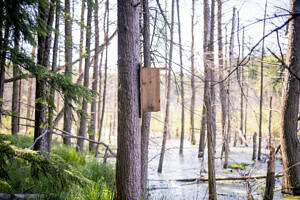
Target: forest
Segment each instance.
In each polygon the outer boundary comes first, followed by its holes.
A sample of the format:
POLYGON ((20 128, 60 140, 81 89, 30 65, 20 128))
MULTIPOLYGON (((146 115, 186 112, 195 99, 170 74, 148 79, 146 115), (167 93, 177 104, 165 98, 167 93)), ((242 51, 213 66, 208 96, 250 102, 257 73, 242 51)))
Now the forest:
POLYGON ((249 199, 297 199, 300 195, 300 113, 299 109, 300 81, 300 0, 241 0, 54 0, 0 0, 0 199, 88 199, 92 200, 101 199, 109 200, 174 199, 249 199))

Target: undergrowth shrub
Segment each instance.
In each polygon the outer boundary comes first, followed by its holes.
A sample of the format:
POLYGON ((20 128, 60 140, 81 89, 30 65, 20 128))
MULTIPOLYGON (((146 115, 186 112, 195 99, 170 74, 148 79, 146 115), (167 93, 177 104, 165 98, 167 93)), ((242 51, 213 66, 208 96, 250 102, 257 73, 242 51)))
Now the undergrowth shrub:
POLYGON ((43 199, 83 199, 113 199, 114 193, 114 180, 115 174, 113 165, 108 163, 101 163, 97 160, 93 158, 86 159, 84 153, 79 153, 73 148, 56 143, 54 143, 53 151, 49 154, 42 152, 33 151, 22 147, 27 147, 32 145, 33 137, 21 135, 15 136, 4 134, 0 134, 0 193, 29 193, 44 194, 43 199))

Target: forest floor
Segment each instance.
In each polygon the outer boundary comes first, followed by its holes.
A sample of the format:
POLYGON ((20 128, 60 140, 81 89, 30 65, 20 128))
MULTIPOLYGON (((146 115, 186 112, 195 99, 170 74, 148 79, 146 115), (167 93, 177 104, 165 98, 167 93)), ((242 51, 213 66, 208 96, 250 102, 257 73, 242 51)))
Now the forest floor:
MULTIPOLYGON (((151 196, 151 199, 183 199, 208 199, 208 183, 195 181, 191 182, 173 181, 177 179, 188 179, 199 178, 200 174, 200 169, 204 169, 201 173, 202 177, 207 177, 207 154, 206 151, 204 159, 198 159, 198 145, 191 145, 189 141, 185 140, 183 156, 179 156, 179 139, 169 139, 167 142, 167 149, 164 160, 163 170, 161 174, 156 173, 158 165, 160 148, 161 138, 152 134, 150 143, 149 162, 149 192, 151 196)), ((217 139, 217 144, 215 165, 216 167, 216 177, 229 177, 254 176, 267 175, 267 162, 269 151, 264 148, 262 151, 262 161, 252 161, 252 144, 247 147, 238 143, 236 147, 232 147, 232 143, 230 144, 229 161, 229 167, 235 164, 242 167, 244 169, 232 169, 234 168, 223 169, 223 160, 220 159, 221 145, 221 139, 217 139)), ((217 191, 218 199, 247 199, 246 181, 243 180, 239 181, 217 181, 217 191)), ((265 185, 265 179, 249 180, 250 190, 254 199, 262 199, 263 197, 265 185)), ((281 195, 281 178, 276 178, 274 199, 290 199, 291 197, 281 195)), ((282 166, 280 157, 277 153, 275 166, 276 174, 282 172, 282 166)))

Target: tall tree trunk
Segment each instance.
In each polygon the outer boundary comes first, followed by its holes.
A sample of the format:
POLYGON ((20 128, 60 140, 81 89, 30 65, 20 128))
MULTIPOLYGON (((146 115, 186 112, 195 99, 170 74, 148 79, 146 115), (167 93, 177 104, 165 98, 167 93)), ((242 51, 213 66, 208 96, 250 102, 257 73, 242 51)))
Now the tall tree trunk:
MULTIPOLYGON (((84 27, 85 23, 84 22, 85 6, 85 0, 82 0, 81 12, 80 23, 80 36, 79 53, 79 76, 82 72, 82 61, 83 59, 82 60, 83 55, 82 57, 83 51, 83 45, 84 31, 84 27)), ((83 81, 80 81, 80 85, 81 83, 83 81)))
MULTIPOLYGON (((58 53, 59 35, 59 31, 60 13, 60 1, 56 1, 56 7, 55 30, 56 30, 55 34, 53 48, 52 65, 51 69, 53 73, 54 72, 57 70, 57 57, 58 53)), ((53 121, 54 116, 54 112, 52 107, 49 107, 48 122, 49 120, 50 126, 50 135, 49 139, 50 141, 48 144, 48 149, 51 150, 51 143, 52 139, 53 129, 55 125, 53 121)), ((50 96, 51 102, 54 106, 55 102, 55 90, 51 88, 50 91, 50 96)))
POLYGON ((225 137, 225 133, 226 115, 226 92, 223 80, 223 74, 224 70, 223 63, 223 51, 222 32, 222 0, 219 0, 217 1, 218 5, 217 17, 218 31, 218 55, 219 75, 219 81, 221 81, 219 85, 220 98, 221 106, 222 127, 222 133, 223 141, 225 137))
MULTIPOLYGON (((51 150, 47 148, 50 146, 50 133, 46 125, 47 113, 47 105, 40 100, 45 100, 47 97, 47 89, 45 80, 36 77, 35 111, 35 122, 34 139, 36 142, 33 148, 34 150, 47 151, 51 150)), ((46 68, 48 67, 50 55, 51 37, 50 30, 45 37, 45 35, 38 35, 38 44, 37 63, 46 68)), ((47 25, 51 27, 54 19, 54 4, 53 0, 50 2, 47 1, 47 4, 43 3, 39 3, 39 7, 38 12, 40 19, 44 21, 47 25)))
POLYGON ((163 162, 165 152, 167 135, 168 134, 169 122, 169 108, 170 104, 171 86, 171 72, 172 66, 173 46, 173 39, 174 19, 174 8, 175 0, 172 0, 171 22, 170 29, 170 41, 169 56, 169 60, 167 84, 167 88, 166 105, 165 114, 164 125, 163 138, 160 156, 158 168, 158 173, 160 173, 162 172, 163 162))
MULTIPOLYGON (((247 75, 245 77, 245 85, 246 89, 245 87, 246 91, 245 98, 246 99, 245 104, 245 116, 244 121, 245 119, 244 124, 244 134, 246 141, 247 139, 247 128, 248 112, 248 100, 249 88, 248 84, 249 80, 249 73, 247 73, 247 75)), ((252 68, 253 66, 253 59, 252 61, 252 68)))
MULTIPOLYGON (((100 58, 99 71, 99 93, 100 95, 102 92, 102 84, 103 86, 102 81, 103 83, 102 78, 102 69, 103 55, 104 51, 102 51, 101 54, 100 58)), ((101 114, 102 116, 101 106, 103 102, 102 101, 102 97, 99 95, 98 106, 98 114, 97 119, 98 117, 97 124, 98 122, 97 127, 97 132, 99 132, 101 123, 101 114)), ((103 32, 104 36, 105 37, 106 34, 106 29, 107 19, 106 21, 107 13, 107 9, 105 9, 103 22, 103 32)), ((104 40, 105 41, 106 37, 104 40)))
POLYGON ((209 195, 209 200, 213 200, 217 199, 216 190, 215 166, 215 156, 216 134, 216 115, 215 104, 214 73, 214 41, 215 11, 214 13, 215 7, 215 0, 211 0, 211 14, 209 44, 208 49, 209 71, 208 80, 209 80, 207 93, 208 97, 205 100, 206 109, 207 113, 207 137, 208 159, 208 175, 209 195))
MULTIPOLYGON (((297 136, 297 129, 299 109, 299 97, 300 83, 286 68, 285 70, 284 81, 282 91, 282 101, 281 114, 280 131, 281 147, 283 163, 283 171, 282 192, 296 195, 300 195, 300 144, 299 140, 297 136)), ((287 58, 286 62, 288 69, 292 71, 300 78, 300 19, 298 15, 296 18, 289 22, 289 36, 287 58)), ((294 0, 290 0, 290 13, 300 13, 300 1, 294 0)))
MULTIPOLYGON (((231 83, 231 79, 229 76, 228 83, 228 88, 227 107, 227 128, 227 132, 225 138, 225 154, 223 167, 226 169, 228 166, 228 159, 229 147, 229 143, 231 131, 231 105, 230 101, 231 83)), ((230 42, 229 55, 229 73, 231 73, 233 65, 233 57, 234 39, 235 20, 235 15, 236 9, 234 6, 233 11, 232 23, 231 32, 230 42)))
MULTIPOLYGON (((98 64, 99 52, 98 54, 99 48, 99 34, 98 15, 98 0, 95 0, 94 20, 95 28, 95 52, 93 74, 92 90, 96 91, 97 93, 98 87, 98 64)), ((96 119, 97 113, 96 115, 97 109, 97 100, 96 102, 97 97, 95 97, 92 102, 91 105, 91 125, 92 135, 88 136, 91 140, 95 140, 96 126, 96 119)), ((95 150, 95 143, 91 142, 89 144, 89 151, 91 151, 95 150)))
MULTIPOLYGON (((30 119, 31 117, 31 106, 32 108, 31 104, 32 100, 33 82, 33 78, 29 78, 27 94, 27 107, 26 118, 30 119)), ((34 45, 32 48, 31 56, 32 60, 35 60, 35 54, 36 48, 34 45)), ((25 132, 27 133, 29 129, 30 122, 28 119, 25 124, 29 126, 26 126, 26 130, 25 132)))
MULTIPOLYGON (((93 2, 91 1, 87 1, 87 9, 88 7, 87 18, 86 37, 86 46, 85 51, 87 55, 85 59, 84 79, 84 85, 85 87, 89 87, 89 79, 90 59, 90 54, 91 34, 91 24, 92 18, 93 2)), ((81 136, 85 137, 86 133, 86 129, 87 119, 85 115, 85 114, 82 113, 80 116, 80 126, 78 135, 81 136)), ((78 139, 77 142, 77 151, 78 151, 82 152, 84 147, 84 140, 82 139, 78 139)), ((82 106, 82 111, 86 113, 87 112, 88 104, 87 100, 83 99, 82 106)))
MULTIPOLYGON (((147 189, 148 167, 148 156, 149 136, 150 130, 151 112, 147 113, 142 113, 141 137, 141 178, 142 196, 143 200, 148 198, 147 193, 147 189)), ((151 67, 150 43, 150 17, 149 4, 148 0, 143 0, 143 41, 144 63, 144 67, 151 67)))
POLYGON ((191 65, 191 97, 190 114, 190 118, 191 136, 191 144, 194 145, 195 145, 196 142, 195 137, 194 115, 195 109, 195 96, 196 98, 195 91, 195 76, 194 57, 194 26, 195 8, 195 0, 192 0, 192 7, 191 26, 191 65))
MULTIPOLYGON (((13 83, 12 103, 12 114, 13 114, 11 122, 11 131, 13 135, 17 135, 19 124, 18 126, 19 118, 19 102, 18 104, 19 96, 19 80, 14 80, 13 83)), ((18 29, 16 27, 14 30, 14 50, 17 51, 19 50, 19 44, 20 34, 18 29)), ((13 77, 17 77, 19 74, 19 70, 18 65, 16 61, 16 56, 15 54, 13 59, 15 60, 13 63, 13 77)), ((16 6, 16 12, 18 12, 18 6, 16 6)))
POLYGON ((180 1, 176 0, 177 6, 177 13, 178 27, 179 45, 179 49, 180 67, 180 77, 181 95, 181 132, 180 143, 179 154, 182 155, 183 153, 184 135, 184 112, 185 114, 184 109, 185 109, 184 104, 184 80, 183 69, 182 52, 181 36, 181 32, 180 15, 179 2, 180 1))
POLYGON ((139 25, 139 8, 138 3, 134 6, 131 1, 126 1, 118 0, 118 26, 119 30, 118 37, 118 85, 118 144, 116 170, 116 189, 115 198, 118 200, 140 200, 142 196, 141 185, 141 135, 139 115, 139 82, 138 78, 140 57, 140 49, 139 38, 140 34, 139 25))
MULTIPOLYGON (((68 78, 72 79, 72 23, 70 7, 70 0, 65 0, 65 15, 66 13, 65 20, 65 74, 68 78)), ((64 119, 63 130, 66 132, 71 133, 72 127, 72 123, 71 119, 72 113, 70 104, 72 103, 70 102, 65 98, 64 103, 64 119)), ((71 139, 68 137, 64 137, 63 140, 64 144, 69 145, 71 145, 71 139)))
POLYGON ((206 131, 207 123, 207 111, 205 102, 207 102, 207 99, 209 94, 207 90, 209 89, 208 78, 209 74, 208 63, 208 57, 207 59, 208 54, 209 34, 210 19, 210 15, 209 10, 210 10, 208 0, 205 0, 203 6, 204 26, 203 31, 204 29, 203 42, 203 51, 204 77, 204 85, 203 104, 202 113, 201 126, 200 135, 199 148, 198 157, 200 158, 204 156, 205 142, 206 131))
MULTIPOLYGON (((263 73, 264 61, 264 39, 262 42, 262 46, 261 63, 261 72, 260 76, 261 80, 260 85, 260 107, 259 120, 259 136, 258 153, 258 157, 257 155, 258 160, 261 160, 261 156, 262 140, 262 119, 263 115, 262 111, 263 103, 263 77, 264 71, 263 73)), ((267 6, 267 0, 265 2, 264 18, 263 29, 263 37, 265 34, 265 26, 267 6)))
MULTIPOLYGON (((27 105, 26 118, 30 119, 31 117, 31 108, 32 104, 31 106, 32 99, 33 83, 33 78, 30 78, 28 83, 27 98, 27 105)), ((29 126, 26 126, 26 131, 25 132, 27 133, 29 129, 30 121, 28 120, 27 119, 26 124, 27 125, 29 126)))
MULTIPOLYGON (((1 30, 1 36, 2 34, 2 29, 4 29, 4 37, 1 42, 2 49, 0 51, 1 52, 0 56, 0 101, 1 99, 0 104, 0 124, 2 127, 2 114, 3 110, 4 86, 5 75, 6 69, 5 71, 6 63, 6 58, 8 43, 9 40, 8 40, 10 32, 10 23, 8 22, 7 21, 5 25, 1 30)), ((3 13, 2 11, 1 13, 3 13)))
MULTIPOLYGON (((98 142, 100 142, 102 134, 104 117, 106 101, 106 96, 107 82, 107 78, 108 60, 108 43, 106 43, 105 60, 104 76, 103 91, 103 96, 102 105, 100 122, 99 129, 98 138, 98 142)), ((106 40, 108 39, 109 25, 109 0, 107 0, 106 3, 106 11, 107 15, 106 22, 106 27, 105 36, 106 40)), ((99 156, 98 155, 99 144, 97 144, 96 149, 95 157, 99 156)))
POLYGON ((215 148, 216 136, 216 115, 215 96, 215 92, 214 73, 215 75, 214 68, 215 68, 214 61, 214 38, 215 18, 215 0, 211 0, 211 9, 210 24, 209 43, 208 49, 209 71, 209 87, 210 91, 209 96, 211 103, 210 101, 211 111, 212 129, 213 139, 212 143, 215 148))

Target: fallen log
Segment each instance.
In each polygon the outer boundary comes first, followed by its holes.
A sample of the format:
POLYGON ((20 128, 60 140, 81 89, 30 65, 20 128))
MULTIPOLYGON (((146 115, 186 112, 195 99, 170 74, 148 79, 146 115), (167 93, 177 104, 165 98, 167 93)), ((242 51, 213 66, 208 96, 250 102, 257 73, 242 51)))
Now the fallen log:
MULTIPOLYGON (((216 177, 216 181, 230 181, 247 180, 260 179, 264 179, 268 176, 264 175, 261 175, 263 176, 255 176, 247 177, 249 176, 232 177, 216 177)), ((204 181, 208 181, 208 178, 204 178, 198 177, 200 178, 196 178, 180 179, 170 179, 166 181, 183 182, 195 182, 195 181, 199 182, 204 181)), ((282 174, 277 174, 276 173, 275 178, 279 178, 282 177, 282 174)))

